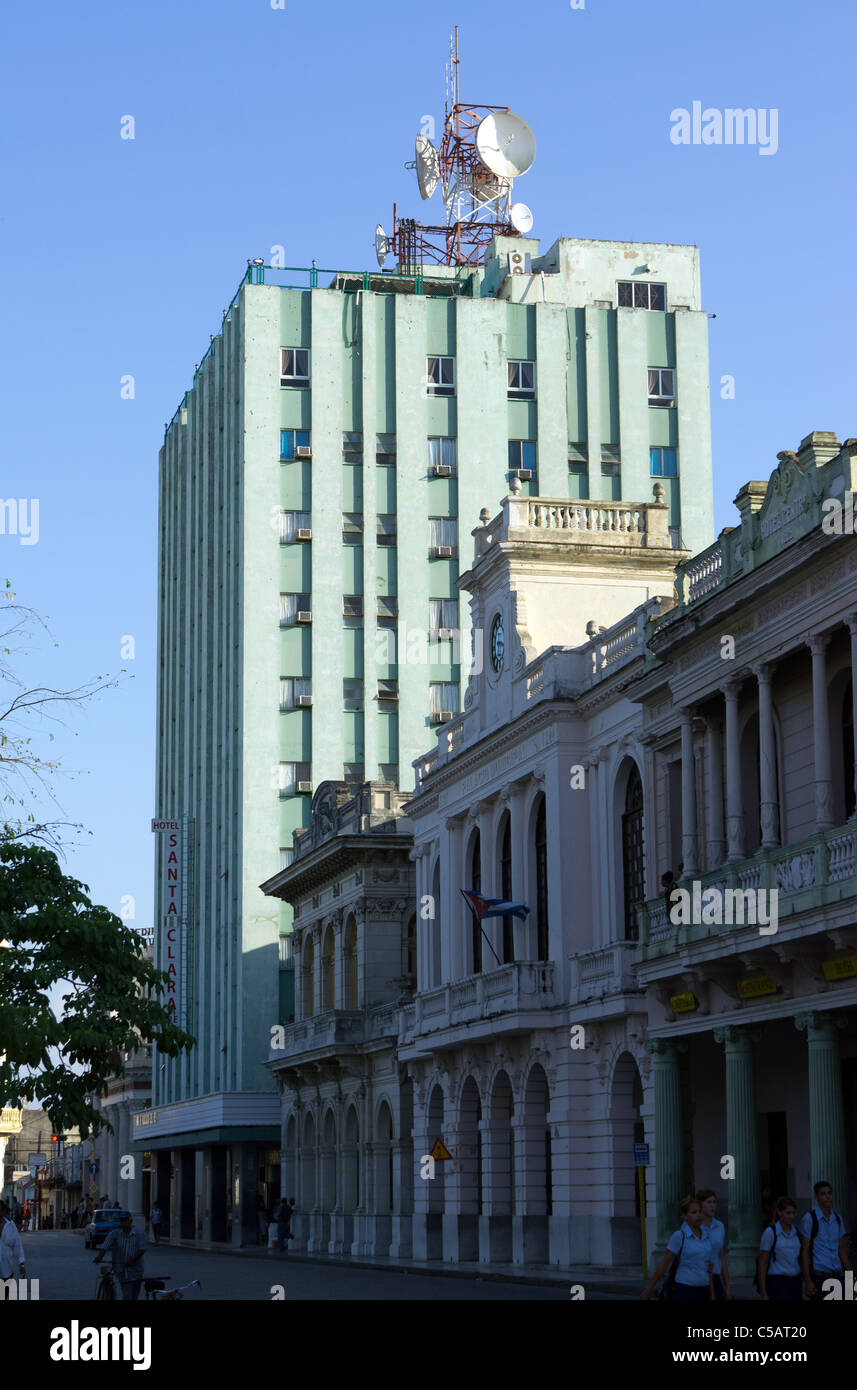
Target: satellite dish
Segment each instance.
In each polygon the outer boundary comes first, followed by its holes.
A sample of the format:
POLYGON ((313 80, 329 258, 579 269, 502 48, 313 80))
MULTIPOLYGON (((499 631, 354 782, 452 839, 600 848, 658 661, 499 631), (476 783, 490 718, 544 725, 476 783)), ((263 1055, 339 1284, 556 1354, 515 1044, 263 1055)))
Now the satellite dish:
POLYGON ((422 134, 417 134, 415 144, 416 157, 415 164, 421 197, 425 200, 430 199, 437 187, 439 180, 439 159, 437 150, 428 137, 422 134))
POLYGON ((514 228, 519 234, 524 235, 530 230, 533 224, 533 215, 531 209, 525 204, 521 202, 517 202, 512 205, 509 212, 510 219, 514 228))
POLYGON ((534 161, 536 150, 535 136, 528 124, 519 116, 510 112, 494 112, 485 117, 478 126, 475 137, 475 144, 481 162, 493 173, 501 178, 512 179, 526 173, 534 161))
POLYGON ((382 225, 379 223, 376 228, 375 239, 375 247, 379 268, 383 269, 386 258, 390 250, 390 242, 383 229, 382 225))

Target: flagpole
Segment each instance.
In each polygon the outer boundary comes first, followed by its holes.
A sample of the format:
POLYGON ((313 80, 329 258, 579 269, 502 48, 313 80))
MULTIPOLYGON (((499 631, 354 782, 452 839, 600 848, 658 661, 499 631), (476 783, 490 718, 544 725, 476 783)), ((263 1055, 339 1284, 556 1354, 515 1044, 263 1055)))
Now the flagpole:
POLYGON ((488 946, 498 965, 501 967, 502 963, 496 953, 490 940, 485 933, 480 920, 477 915, 475 909, 464 891, 461 888, 460 891, 478 924, 483 938, 488 946))

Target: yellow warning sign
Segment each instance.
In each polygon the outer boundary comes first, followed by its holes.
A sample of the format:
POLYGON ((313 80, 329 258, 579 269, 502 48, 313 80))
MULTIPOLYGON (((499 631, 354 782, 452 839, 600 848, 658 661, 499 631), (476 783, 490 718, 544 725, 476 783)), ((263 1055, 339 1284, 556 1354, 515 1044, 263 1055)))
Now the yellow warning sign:
POLYGON ((451 1160, 453 1156, 446 1147, 441 1139, 437 1138, 432 1148, 430 1155, 433 1160, 451 1160))

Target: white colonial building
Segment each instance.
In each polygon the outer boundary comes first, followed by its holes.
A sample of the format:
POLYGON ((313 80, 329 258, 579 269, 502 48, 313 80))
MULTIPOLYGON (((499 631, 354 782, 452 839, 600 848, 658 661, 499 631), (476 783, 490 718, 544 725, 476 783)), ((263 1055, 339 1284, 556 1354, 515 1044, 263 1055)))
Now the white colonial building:
POLYGON ((292 865, 264 887, 295 904, 297 1018, 268 1064, 281 1083, 285 1195, 297 1197, 300 1242, 310 1251, 368 1253, 426 1260, 579 1266, 635 1264, 641 1254, 634 1144, 649 1144, 646 1191, 650 1253, 675 1226, 678 1198, 699 1185, 717 1189, 728 1222, 733 1273, 749 1273, 767 1203, 787 1191, 808 1206, 814 1180, 829 1178, 849 1227, 857 1209, 857 837, 854 736, 857 659, 857 540, 848 530, 848 499, 857 488, 857 442, 817 432, 780 460, 768 483, 749 482, 737 497, 740 522, 700 556, 677 550, 658 489, 652 503, 570 502, 512 495, 474 531, 476 559, 459 584, 470 595, 477 656, 462 715, 443 727, 436 749, 419 760, 411 800, 384 786, 321 788, 292 865), (529 906, 529 915, 474 921, 461 889, 529 906), (698 913, 701 893, 739 891, 746 915, 734 923, 698 913), (671 921, 663 876, 672 875, 694 905, 690 921, 671 921), (438 1141, 452 1157, 425 1163, 438 1141), (840 533, 826 517, 842 502, 840 533))

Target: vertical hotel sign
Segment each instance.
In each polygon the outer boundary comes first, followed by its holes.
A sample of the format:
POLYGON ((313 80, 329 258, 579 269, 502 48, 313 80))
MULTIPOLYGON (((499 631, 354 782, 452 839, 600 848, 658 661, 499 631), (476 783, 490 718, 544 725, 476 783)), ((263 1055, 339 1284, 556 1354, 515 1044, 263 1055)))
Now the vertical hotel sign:
POLYGON ((184 1025, 182 954, 183 945, 181 925, 184 917, 183 905, 184 883, 183 828, 181 821, 168 819, 160 820, 152 819, 152 831, 162 836, 161 885, 161 901, 163 916, 163 932, 159 968, 166 970, 169 977, 166 988, 168 1010, 174 1023, 184 1025))

